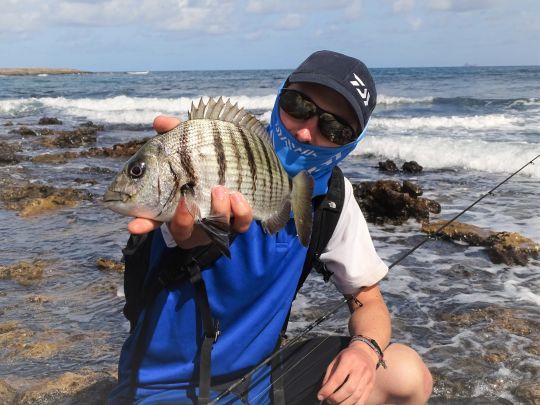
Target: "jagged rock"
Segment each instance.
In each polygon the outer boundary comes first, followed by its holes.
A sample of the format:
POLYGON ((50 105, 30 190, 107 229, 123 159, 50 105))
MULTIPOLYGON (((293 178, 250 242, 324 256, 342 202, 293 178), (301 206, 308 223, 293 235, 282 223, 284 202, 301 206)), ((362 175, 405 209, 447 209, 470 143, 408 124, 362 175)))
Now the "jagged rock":
POLYGON ((8 266, 4 265, 0 265, 0 279, 10 279, 22 285, 31 285, 43 278, 43 271, 50 263, 44 260, 37 259, 30 262, 28 261, 22 261, 8 266))
POLYGON ((0 141, 0 164, 9 164, 16 163, 20 162, 20 158, 15 153, 20 151, 20 147, 18 145, 14 145, 4 141, 0 141))
POLYGON ((423 193, 423 189, 418 185, 410 181, 406 180, 405 180, 402 187, 403 191, 413 197, 417 197, 422 195, 423 193))
POLYGON ((8 122, 4 123, 4 126, 12 126, 14 125, 12 121, 6 121, 8 122))
POLYGON ((13 404, 16 396, 17 391, 6 382, 2 380, 0 380, 0 405, 8 405, 13 404))
POLYGON ((378 163, 378 167, 380 171, 389 172, 398 172, 399 170, 397 166, 393 161, 388 159, 384 162, 380 162, 378 163))
POLYGON ((528 404, 533 404, 535 405, 540 404, 540 385, 533 383, 522 383, 517 387, 512 390, 512 394, 521 402, 519 403, 528 404))
POLYGON ((528 336, 540 326, 540 322, 524 318, 528 315, 518 310, 514 310, 502 307, 493 306, 491 307, 466 309, 455 313, 443 313, 437 317, 453 326, 461 328, 469 328, 473 325, 481 324, 486 324, 485 331, 496 332, 501 330, 501 329, 520 336, 528 336))
POLYGON ((127 157, 131 156, 139 150, 141 146, 147 142, 149 138, 146 138, 142 140, 135 140, 122 144, 116 144, 111 147, 100 148, 92 147, 85 151, 77 152, 66 152, 58 154, 45 154, 36 156, 32 158, 32 162, 39 163, 65 163, 68 159, 72 159, 82 157, 98 157, 102 156, 109 157, 127 157))
POLYGON ((8 132, 10 133, 17 134, 23 136, 37 136, 38 134, 33 130, 25 126, 22 126, 17 129, 15 129, 8 132))
POLYGON ((105 130, 103 125, 97 125, 92 122, 93 121, 88 121, 84 123, 79 125, 79 127, 87 127, 94 128, 99 131, 105 130))
POLYGON ((109 373, 104 371, 100 372, 87 371, 83 371, 77 373, 67 372, 55 379, 50 379, 35 385, 25 390, 18 395, 14 403, 16 405, 28 405, 32 404, 49 405, 67 403, 73 404, 100 405, 106 403, 108 395, 116 383, 116 379, 109 373))
POLYGON ((398 181, 392 180, 382 180, 374 182, 364 182, 353 184, 354 195, 358 202, 368 222, 401 224, 412 217, 419 221, 429 221, 429 213, 440 213, 441 207, 436 201, 425 198, 419 198, 416 193, 421 192, 421 188, 413 183, 407 182, 407 185, 401 185, 398 181))
POLYGON ((39 120, 38 124, 41 125, 61 125, 62 123, 62 121, 57 118, 51 117, 43 117, 39 120))
POLYGON ((72 207, 77 206, 81 200, 91 200, 93 197, 89 192, 71 188, 57 188, 47 185, 32 183, 11 183, 8 181, 4 180, 0 182, 0 201, 3 201, 4 208, 18 211, 20 216, 28 216, 40 214, 46 211, 57 209, 65 206, 72 207))
POLYGON ((41 144, 46 147, 58 147, 69 148, 78 147, 89 144, 95 143, 97 139, 97 129, 94 127, 81 127, 71 131, 55 131, 55 137, 47 137, 41 138, 41 144))
POLYGON ((429 234, 441 236, 451 240, 455 240, 465 242, 473 246, 483 246, 488 248, 488 254, 492 262, 497 264, 502 263, 509 265, 525 265, 530 257, 536 258, 540 253, 540 244, 517 233, 505 232, 496 232, 484 229, 476 226, 455 221, 440 231, 436 232, 448 221, 439 221, 429 224, 424 223, 421 230, 429 234))
POLYGON ((410 162, 406 162, 402 165, 402 169, 404 172, 411 173, 418 173, 422 172, 423 168, 421 165, 420 165, 415 161, 408 161, 410 162))
POLYGON ((120 262, 111 259, 103 258, 98 258, 96 262, 97 265, 99 269, 104 270, 113 271, 121 273, 125 272, 124 271, 124 264, 120 262))

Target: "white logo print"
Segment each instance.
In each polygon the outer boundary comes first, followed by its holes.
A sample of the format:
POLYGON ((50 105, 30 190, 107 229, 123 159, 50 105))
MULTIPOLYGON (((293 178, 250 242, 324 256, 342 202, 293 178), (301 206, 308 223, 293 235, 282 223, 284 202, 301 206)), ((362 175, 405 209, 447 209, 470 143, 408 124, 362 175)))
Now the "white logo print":
POLYGON ((370 94, 367 88, 361 79, 357 75, 353 73, 354 76, 356 80, 350 81, 350 82, 356 89, 359 94, 362 98, 366 107, 367 106, 370 98, 370 94), (360 86, 362 86, 364 90, 361 90, 360 86))

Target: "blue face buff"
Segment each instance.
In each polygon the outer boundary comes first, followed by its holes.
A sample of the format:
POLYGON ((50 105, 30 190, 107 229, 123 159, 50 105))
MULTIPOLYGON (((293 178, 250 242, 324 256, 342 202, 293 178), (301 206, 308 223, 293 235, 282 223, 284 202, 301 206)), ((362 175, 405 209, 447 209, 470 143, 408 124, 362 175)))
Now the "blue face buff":
POLYGON ((365 135, 365 129, 355 141, 345 145, 337 147, 323 147, 315 146, 300 142, 287 130, 280 118, 279 101, 279 95, 273 108, 269 130, 270 134, 272 138, 275 150, 284 168, 292 178, 301 171, 306 170, 313 178, 315 183, 313 196, 324 194, 327 192, 327 184, 333 168, 351 152, 365 135))

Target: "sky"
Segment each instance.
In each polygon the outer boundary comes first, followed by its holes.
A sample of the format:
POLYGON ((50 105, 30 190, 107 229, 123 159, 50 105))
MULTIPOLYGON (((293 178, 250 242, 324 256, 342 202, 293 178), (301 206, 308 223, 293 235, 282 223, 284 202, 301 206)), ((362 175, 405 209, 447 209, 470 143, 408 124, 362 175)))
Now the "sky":
POLYGON ((305 1, 283 0, 0 0, 0 67, 58 67, 97 71, 260 69, 291 69, 316 50, 328 49, 345 53, 363 60, 370 67, 410 67, 480 65, 540 65, 540 0, 311 0, 305 1))

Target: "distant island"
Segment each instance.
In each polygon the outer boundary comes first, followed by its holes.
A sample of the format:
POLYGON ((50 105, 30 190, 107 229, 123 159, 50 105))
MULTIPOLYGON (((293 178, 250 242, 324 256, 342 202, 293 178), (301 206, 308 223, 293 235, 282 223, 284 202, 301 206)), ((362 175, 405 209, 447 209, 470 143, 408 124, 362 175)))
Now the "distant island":
POLYGON ((53 75, 70 74, 74 74, 91 73, 91 72, 74 69, 62 68, 0 68, 0 75, 8 76, 12 76, 43 75, 53 75))

